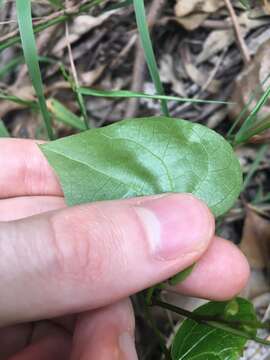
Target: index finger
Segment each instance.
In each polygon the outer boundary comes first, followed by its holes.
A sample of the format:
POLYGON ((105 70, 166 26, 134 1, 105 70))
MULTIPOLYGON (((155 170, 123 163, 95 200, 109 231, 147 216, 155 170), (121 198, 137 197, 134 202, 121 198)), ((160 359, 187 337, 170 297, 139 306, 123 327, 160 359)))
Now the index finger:
POLYGON ((0 199, 4 198, 20 196, 37 195, 48 195, 57 196, 62 195, 62 191, 58 179, 42 153, 38 146, 38 141, 22 139, 0 139, 0 199))

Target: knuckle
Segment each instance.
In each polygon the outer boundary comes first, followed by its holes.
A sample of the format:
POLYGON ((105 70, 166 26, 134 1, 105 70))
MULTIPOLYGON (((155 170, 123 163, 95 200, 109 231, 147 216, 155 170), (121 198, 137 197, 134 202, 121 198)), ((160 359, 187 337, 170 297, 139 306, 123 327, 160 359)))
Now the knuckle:
POLYGON ((64 211, 53 215, 50 219, 50 225, 52 233, 52 246, 54 254, 54 268, 52 269, 54 276, 63 277, 68 277, 75 280, 97 280, 103 271, 104 265, 104 259, 97 243, 99 241, 97 232, 95 230, 95 224, 84 217, 80 212, 74 212, 70 216, 68 211, 64 211))

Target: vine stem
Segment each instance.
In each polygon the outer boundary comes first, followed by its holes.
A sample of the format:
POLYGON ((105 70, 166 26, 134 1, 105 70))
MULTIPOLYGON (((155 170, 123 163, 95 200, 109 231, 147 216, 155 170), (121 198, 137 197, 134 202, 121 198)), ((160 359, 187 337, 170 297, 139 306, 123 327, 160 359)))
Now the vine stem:
POLYGON ((158 340, 159 344, 160 347, 165 357, 165 360, 171 360, 171 357, 170 352, 167 347, 164 339, 163 336, 157 327, 157 326, 150 311, 150 307, 148 303, 146 301, 144 296, 142 296, 142 301, 144 309, 145 318, 146 318, 154 333, 158 340))
POLYGON ((194 313, 184 309, 162 301, 153 297, 151 305, 154 306, 158 306, 176 313, 182 316, 190 319, 198 323, 204 324, 218 329, 223 330, 234 335, 240 336, 249 340, 252 340, 263 345, 270 345, 270 341, 251 335, 246 332, 239 329, 232 328, 233 325, 238 325, 242 324, 244 325, 253 326, 257 328, 265 328, 265 327, 269 328, 269 326, 260 322, 245 321, 237 322, 229 320, 221 319, 217 317, 213 316, 206 316, 194 313))

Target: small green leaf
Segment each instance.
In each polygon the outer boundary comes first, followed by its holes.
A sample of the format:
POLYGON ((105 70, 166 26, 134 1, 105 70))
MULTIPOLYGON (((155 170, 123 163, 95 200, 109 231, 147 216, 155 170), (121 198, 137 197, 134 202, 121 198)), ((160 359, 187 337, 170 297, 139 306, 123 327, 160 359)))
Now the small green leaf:
POLYGON ((168 281, 169 285, 174 286, 184 281, 192 272, 196 264, 193 264, 184 270, 180 272, 174 276, 169 279, 168 281))
POLYGON ((237 300, 238 299, 232 299, 232 300, 228 302, 225 308, 225 312, 224 316, 227 317, 234 316, 238 313, 239 309, 239 304, 237 300))
POLYGON ((216 216, 223 214, 232 206, 239 194, 242 184, 242 176, 240 166, 229 143, 222 137, 215 132, 201 125, 182 120, 162 117, 153 117, 122 121, 104 128, 91 130, 40 146, 49 162, 58 175, 68 204, 73 205, 94 201, 125 198, 169 192, 185 192, 192 193, 205 202, 216 216))
MULTIPOLYGON (((195 322, 190 319, 185 320, 175 336, 172 346, 171 354, 173 360, 230 360, 238 360, 243 351, 247 338, 232 334, 224 330, 215 328, 211 326, 195 322)), ((248 301, 241 298, 237 298, 239 310, 236 315, 228 317, 230 320, 235 321, 235 327, 237 330, 238 322, 245 321, 252 321, 256 322, 256 315, 252 304, 248 301)), ((223 317, 228 302, 210 302, 195 310, 195 313, 201 315, 210 316, 223 317)), ((252 337, 256 335, 256 329, 252 328, 249 333, 252 337)))
POLYGON ((6 137, 10 137, 10 135, 2 120, 0 120, 0 138, 6 137))

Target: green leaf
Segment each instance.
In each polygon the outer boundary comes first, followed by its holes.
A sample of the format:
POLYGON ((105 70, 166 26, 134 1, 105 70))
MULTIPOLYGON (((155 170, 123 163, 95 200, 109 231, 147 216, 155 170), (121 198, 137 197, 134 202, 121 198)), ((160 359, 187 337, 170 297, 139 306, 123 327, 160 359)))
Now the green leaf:
MULTIPOLYGON (((173 341, 171 353, 173 360, 231 360, 238 360, 242 353, 247 340, 248 339, 214 327, 196 322, 187 318, 179 329, 173 341)), ((236 300, 238 304, 238 312, 234 315, 226 316, 226 320, 230 320, 235 322, 235 329, 243 330, 243 326, 239 322, 244 321, 257 322, 255 311, 252 304, 248 301, 239 297, 236 300)), ((225 314, 228 302, 210 302, 195 310, 194 313, 207 316, 213 316, 223 318, 225 314)), ((257 332, 255 328, 250 327, 248 335, 255 336, 257 332)))
POLYGON ((168 281, 169 285, 174 286, 184 281, 192 272, 196 264, 192 264, 192 265, 185 269, 169 279, 168 281))
POLYGON ((36 93, 39 103, 40 108, 49 137, 51 139, 53 139, 53 133, 51 125, 51 121, 49 113, 47 108, 44 94, 42 81, 41 74, 39 66, 38 57, 33 28, 32 24, 31 5, 31 0, 16 0, 16 8, 19 27, 24 56, 32 83, 36 93))
POLYGON ((86 130, 86 126, 85 125, 80 118, 58 101, 52 98, 47 101, 48 110, 49 109, 56 118, 57 120, 70 126, 81 131, 86 130))
POLYGON ((6 137, 10 137, 10 135, 2 120, 0 120, 0 138, 6 137))
POLYGON ((232 206, 239 194, 242 183, 242 176, 239 163, 229 143, 222 137, 213 131, 201 125, 182 120, 162 117, 154 117, 121 121, 115 124, 99 129, 94 129, 40 146, 49 162, 59 176, 68 205, 72 205, 94 201, 124 198, 168 192, 189 192, 206 202, 216 216, 223 214, 232 206))

